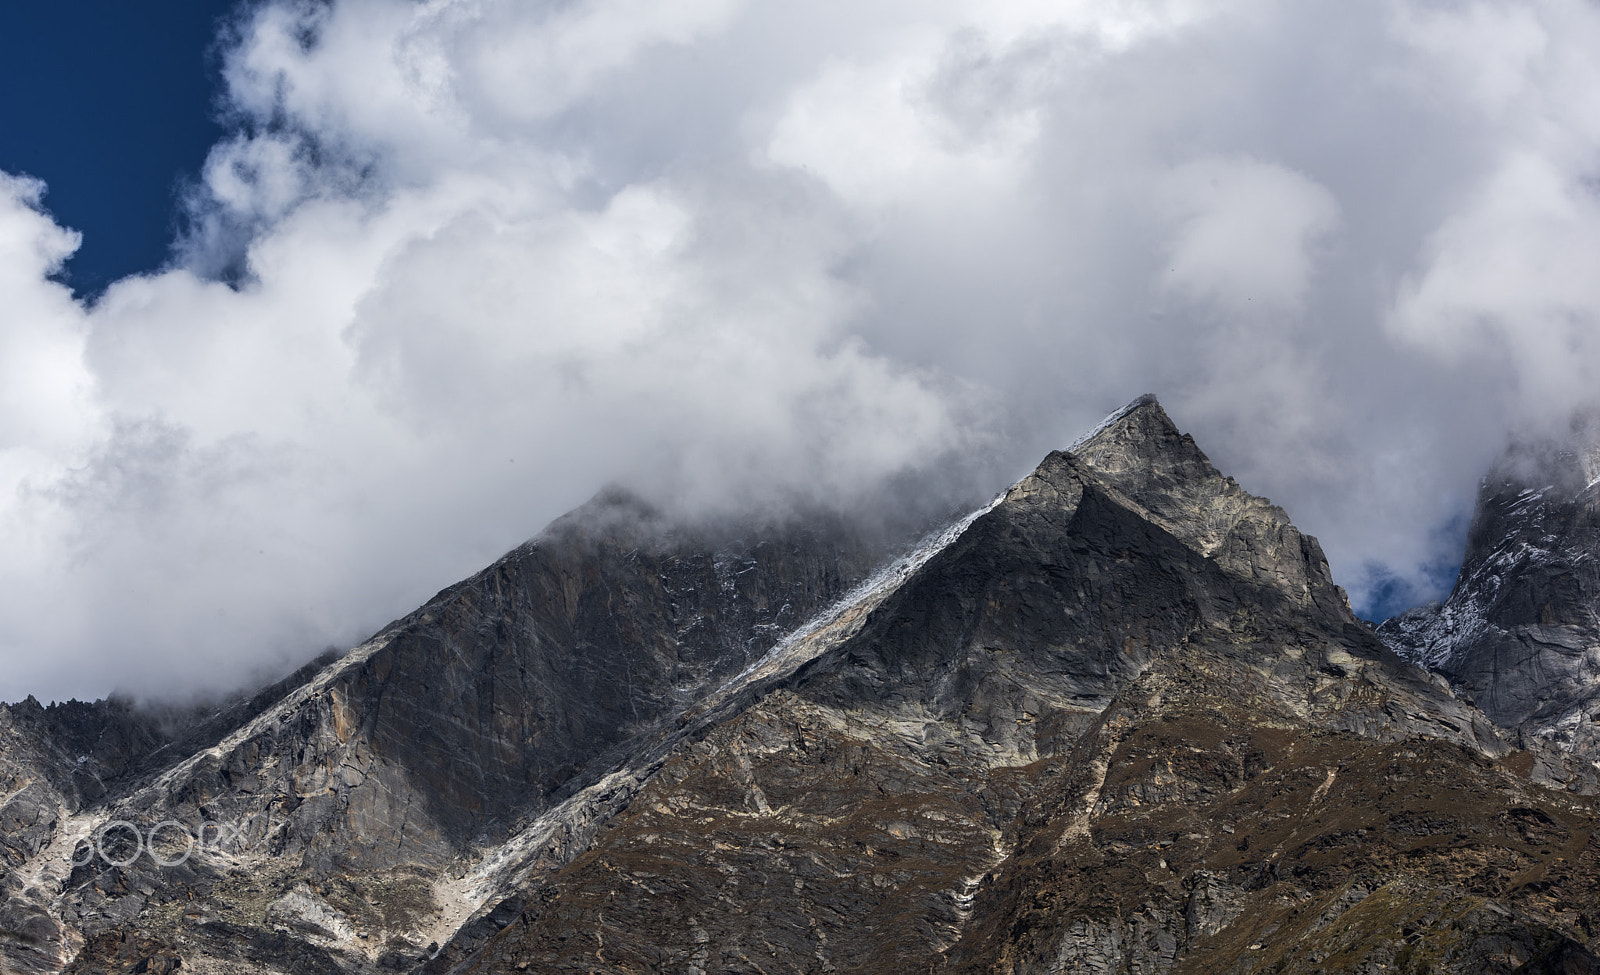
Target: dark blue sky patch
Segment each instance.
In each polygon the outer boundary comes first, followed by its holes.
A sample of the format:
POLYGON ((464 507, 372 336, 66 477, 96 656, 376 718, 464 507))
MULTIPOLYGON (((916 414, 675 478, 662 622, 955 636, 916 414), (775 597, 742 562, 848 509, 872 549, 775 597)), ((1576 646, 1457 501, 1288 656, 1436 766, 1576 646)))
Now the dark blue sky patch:
POLYGON ((1464 513, 1458 513, 1431 532, 1438 550, 1456 553, 1450 558, 1441 559, 1422 567, 1424 579, 1409 581, 1395 574, 1388 566, 1373 562, 1366 563, 1365 574, 1374 582, 1366 600, 1354 606, 1357 616, 1375 622, 1380 622, 1407 610, 1448 596, 1458 577, 1464 551, 1469 519, 1464 513))
POLYGON ((0 169, 41 178, 49 185, 45 204, 59 223, 83 232, 83 245, 67 266, 64 279, 81 297, 93 297, 122 275, 158 268, 166 261, 178 222, 177 206, 183 183, 197 178, 208 150, 221 136, 215 101, 219 86, 216 40, 221 20, 239 4, 234 0, 187 0, 140 4, 125 0, 59 0, 53 3, 20 4, 8 9, 0 36, 0 169))

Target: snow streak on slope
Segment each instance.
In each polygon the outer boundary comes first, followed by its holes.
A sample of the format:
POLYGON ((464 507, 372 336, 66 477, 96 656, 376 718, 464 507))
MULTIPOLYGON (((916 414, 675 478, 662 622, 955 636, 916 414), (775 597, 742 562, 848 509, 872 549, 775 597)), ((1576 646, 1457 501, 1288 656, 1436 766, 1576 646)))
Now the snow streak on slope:
MULTIPOLYGON (((754 682, 795 669, 853 635, 868 614, 915 572, 958 538, 978 519, 998 506, 1021 481, 1019 480, 986 504, 924 540, 908 554, 894 561, 854 588, 837 602, 791 632, 760 658, 723 684, 708 699, 707 706, 754 682)), ((1068 448, 1069 453, 1076 452, 1095 438, 1139 408, 1156 402, 1155 395, 1146 393, 1109 414, 1068 448)))
POLYGON ((788 634, 761 657, 726 682, 710 696, 713 701, 752 683, 796 668, 853 635, 868 614, 927 562, 961 536, 972 523, 998 505, 1007 496, 1008 490, 997 495, 988 503, 925 539, 909 553, 893 561, 845 594, 841 599, 788 634))
POLYGON ((1139 408, 1157 402, 1155 395, 1146 392, 1124 406, 1108 415, 1094 427, 1082 435, 1067 448, 1067 453, 1075 453, 1107 429, 1139 408))
POLYGON ((445 883, 437 893, 477 903, 470 920, 481 918, 506 891, 525 886, 534 874, 557 869, 583 852, 604 823, 631 800, 669 756, 671 740, 686 735, 691 728, 719 720, 719 707, 753 684, 790 673, 858 633, 869 614, 932 558, 959 538, 976 520, 993 509, 1010 494, 1010 488, 986 504, 926 538, 907 554, 893 561, 784 637, 769 651, 708 695, 685 715, 681 728, 664 743, 646 744, 640 753, 590 786, 533 819, 499 847, 484 853, 476 866, 457 879, 445 883))

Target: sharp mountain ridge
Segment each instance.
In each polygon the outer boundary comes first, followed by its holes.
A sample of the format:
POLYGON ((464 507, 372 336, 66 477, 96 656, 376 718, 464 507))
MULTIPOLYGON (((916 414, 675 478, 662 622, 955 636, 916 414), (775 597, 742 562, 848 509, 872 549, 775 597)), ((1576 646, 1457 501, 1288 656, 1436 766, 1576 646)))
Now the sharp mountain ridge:
POLYGON ((1398 652, 1442 674, 1462 694, 1522 740, 1547 741, 1592 761, 1600 757, 1600 418, 1579 416, 1568 439, 1515 445, 1504 454, 1482 481, 1458 579, 1446 601, 1409 611, 1383 623, 1378 632, 1398 652))
POLYGON ((76 785, 49 724, 12 706, 0 718, 8 780, 0 956, 14 972, 1011 972, 1593 971, 1600 930, 1595 768, 1582 755, 1494 718, 1355 618, 1315 539, 1217 470, 1151 397, 1140 397, 986 505, 913 545, 825 517, 713 534, 680 529, 628 496, 607 493, 352 651, 233 711, 228 727, 134 737, 93 788, 76 785), (108 824, 170 825, 151 855, 127 857, 130 828, 108 841, 108 824))

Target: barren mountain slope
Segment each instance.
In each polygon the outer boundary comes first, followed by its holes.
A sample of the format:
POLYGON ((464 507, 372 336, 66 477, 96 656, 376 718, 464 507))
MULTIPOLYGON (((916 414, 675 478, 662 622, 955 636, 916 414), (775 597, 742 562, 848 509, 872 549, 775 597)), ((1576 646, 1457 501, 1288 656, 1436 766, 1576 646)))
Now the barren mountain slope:
POLYGON ((1298 534, 1281 511, 1223 479, 1153 401, 1137 401, 1070 454, 1055 454, 877 606, 859 632, 763 692, 744 712, 688 738, 583 855, 502 905, 499 933, 468 951, 444 951, 425 971, 980 972, 1316 971, 1426 963, 1438 971, 1486 972, 1538 957, 1588 965, 1591 904, 1593 802, 1528 782, 1574 775, 1556 759, 1511 751, 1482 716, 1387 650, 1346 607, 1313 540, 1298 534))
MULTIPOLYGON (((89 807, 63 803, 47 836, 13 859, 31 883, 34 927, 57 924, 59 966, 87 939, 71 970, 95 971, 148 957, 184 958, 190 970, 245 971, 353 970, 415 962, 483 899, 465 875, 530 820, 588 786, 618 761, 616 749, 673 716, 768 649, 781 635, 837 599, 884 558, 885 540, 836 519, 817 518, 756 533, 707 533, 672 527, 632 498, 610 493, 573 513, 481 574, 451 588, 231 730, 223 740, 89 807), (83 846, 116 819, 144 830, 166 820, 183 826, 159 833, 164 860, 182 857, 186 835, 202 841, 180 867, 159 867, 147 856, 119 868, 83 846)), ((112 837, 110 861, 121 860, 133 834, 124 828, 112 837)))
POLYGON ((1408 612, 1383 623, 1378 633, 1401 654, 1438 670, 1496 721, 1526 738, 1552 742, 1592 761, 1600 758, 1600 444, 1600 428, 1579 426, 1571 442, 1525 445, 1508 451, 1483 481, 1459 577, 1447 601, 1408 612))
MULTIPOLYGON (((9 964, 53 956, 69 972, 917 972, 1592 971, 1600 921, 1593 766, 1531 740, 1521 750, 1442 680, 1399 658, 1352 614, 1315 541, 1227 477, 1145 396, 986 506, 885 563, 890 546, 841 522, 814 521, 717 536, 675 529, 629 498, 606 495, 316 674, 184 761, 158 763, 97 799, 67 802, 10 857, 7 876, 33 910, 2 944, 9 964), (199 825, 213 840, 175 866, 71 856, 113 819, 199 825)), ((185 851, 174 828, 156 846, 169 862, 185 851)))

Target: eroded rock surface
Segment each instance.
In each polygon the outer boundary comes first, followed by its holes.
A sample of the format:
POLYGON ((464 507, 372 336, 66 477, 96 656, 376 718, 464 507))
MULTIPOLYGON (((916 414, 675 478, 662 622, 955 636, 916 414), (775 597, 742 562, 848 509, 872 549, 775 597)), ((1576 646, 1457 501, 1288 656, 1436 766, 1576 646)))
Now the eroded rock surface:
POLYGON ((35 827, 20 858, 38 875, 33 886, 61 928, 88 942, 68 970, 97 971, 105 954, 155 936, 182 948, 190 969, 303 971, 306 958, 276 961, 284 937, 301 940, 332 970, 410 967, 484 900, 463 877, 481 858, 556 807, 561 849, 583 840, 568 835, 611 808, 602 801, 571 802, 619 763, 630 742, 644 740, 853 586, 886 557, 888 540, 826 517, 752 533, 693 531, 671 526, 634 498, 608 492, 468 580, 235 723, 226 734, 96 804, 45 802, 67 814, 35 827), (147 856, 120 867, 84 850, 112 820, 147 830, 161 821, 176 824, 159 834, 163 867, 147 856))
POLYGON ((206 748, 304 682, 335 658, 329 653, 253 694, 216 702, 183 706, 149 706, 115 698, 91 703, 73 701, 43 706, 33 699, 0 707, 0 892, 5 896, 0 912, 0 956, 13 972, 55 972, 75 955, 82 943, 81 932, 72 923, 64 923, 56 900, 60 880, 70 868, 72 843, 62 855, 63 834, 73 829, 74 820, 128 792, 198 750, 206 748))
MULTIPOLYGON (((1224 477, 1148 396, 1133 403, 989 504, 885 564, 893 546, 840 523, 811 522, 716 537, 671 528, 630 498, 607 495, 292 688, 179 762, 158 761, 95 800, 58 800, 54 820, 17 828, 18 874, 55 933, 38 932, 69 972, 689 972, 1430 972, 1593 971, 1600 939, 1600 859, 1593 768, 1563 752, 1506 733, 1434 675, 1398 656, 1352 614, 1317 545, 1278 508, 1224 477), (108 821, 207 823, 209 841, 186 857, 175 832, 126 867, 70 857, 108 821)), ((3 945, 8 961, 27 957, 21 930, 3 945)))
POLYGON ((1558 898, 1517 897, 1528 871, 1550 872, 1592 902, 1582 857, 1591 862, 1592 803, 1529 783, 1532 756, 1511 751, 1484 717, 1386 649, 1350 612, 1313 541, 1295 531, 1281 511, 1224 479, 1151 401, 1139 401, 1075 452, 1054 455, 880 604, 857 634, 802 666, 743 712, 685 741, 580 857, 518 895, 497 933, 465 955, 442 954, 427 971, 1041 972, 1318 971, 1334 956, 1377 970, 1406 951, 1443 971, 1475 971, 1494 952, 1589 959, 1588 928, 1553 911, 1558 898), (1514 831, 1524 818, 1573 845, 1560 848, 1514 831))
POLYGON ((1591 761, 1600 759, 1600 447, 1589 442, 1600 430, 1576 430, 1574 442, 1520 447, 1508 452, 1483 481, 1459 579, 1447 600, 1385 621, 1378 633, 1401 653, 1439 671, 1497 722, 1525 736, 1555 743, 1591 761))

